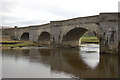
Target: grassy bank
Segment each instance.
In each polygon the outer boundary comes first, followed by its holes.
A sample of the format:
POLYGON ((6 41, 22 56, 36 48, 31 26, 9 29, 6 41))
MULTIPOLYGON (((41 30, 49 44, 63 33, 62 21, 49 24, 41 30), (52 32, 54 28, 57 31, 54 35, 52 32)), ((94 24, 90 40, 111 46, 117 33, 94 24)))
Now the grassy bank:
MULTIPOLYGON (((38 46, 38 44, 28 41, 17 41, 11 40, 13 41, 0 41, 1 46, 2 48, 7 47, 13 48, 18 47, 27 47, 34 46, 38 46)), ((99 40, 95 37, 81 37, 81 43, 99 43, 99 40)))
POLYGON ((97 37, 81 37, 81 43, 99 43, 99 39, 98 41, 97 37))
POLYGON ((38 44, 28 41, 0 41, 1 45, 1 47, 23 47, 36 46, 38 44))

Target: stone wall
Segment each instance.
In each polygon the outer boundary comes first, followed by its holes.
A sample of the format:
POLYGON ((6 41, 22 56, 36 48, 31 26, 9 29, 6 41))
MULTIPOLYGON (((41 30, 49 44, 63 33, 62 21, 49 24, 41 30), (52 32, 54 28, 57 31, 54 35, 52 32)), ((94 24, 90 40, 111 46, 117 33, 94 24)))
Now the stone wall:
POLYGON ((15 38, 14 33, 15 35, 15 28, 6 28, 8 29, 4 29, 0 30, 2 31, 2 36, 3 40, 5 37, 7 39, 9 36, 9 39, 14 39, 15 38))
POLYGON ((113 13, 103 13, 105 14, 100 14, 99 18, 100 22, 99 20, 100 34, 101 35, 100 42, 100 46, 101 52, 116 53, 118 52, 118 14, 117 13, 111 14, 113 13))

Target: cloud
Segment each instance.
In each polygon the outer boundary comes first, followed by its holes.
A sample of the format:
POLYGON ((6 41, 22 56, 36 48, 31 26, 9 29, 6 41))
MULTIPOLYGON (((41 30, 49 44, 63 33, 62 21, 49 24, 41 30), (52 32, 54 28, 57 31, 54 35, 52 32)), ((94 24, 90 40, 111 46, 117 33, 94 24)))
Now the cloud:
POLYGON ((46 23, 50 21, 59 20, 67 19, 77 17, 88 16, 92 15, 96 15, 100 13, 101 12, 117 12, 118 8, 118 0, 0 0, 0 5, 2 5, 0 11, 0 25, 13 26, 17 25, 20 26, 24 26, 34 24, 39 24, 46 23))

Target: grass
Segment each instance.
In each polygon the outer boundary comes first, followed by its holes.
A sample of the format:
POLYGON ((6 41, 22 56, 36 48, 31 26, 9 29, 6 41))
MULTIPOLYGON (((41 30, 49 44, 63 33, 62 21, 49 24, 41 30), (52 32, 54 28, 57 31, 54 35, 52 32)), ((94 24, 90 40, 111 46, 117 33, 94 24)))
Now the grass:
POLYGON ((4 47, 24 47, 31 46, 35 46, 37 44, 33 43, 19 43, 17 44, 5 44, 1 46, 4 47))
POLYGON ((99 39, 98 41, 97 37, 81 37, 81 43, 99 43, 99 39))
POLYGON ((5 43, 0 46, 5 47, 22 47, 33 46, 38 45, 34 43, 29 41, 0 41, 0 43, 5 43))
MULTIPOLYGON (((12 40, 10 41, 0 41, 1 44, 2 42, 2 45, 0 46, 5 47, 23 47, 34 46, 38 46, 38 44, 28 41, 16 41, 12 40)), ((81 43, 99 43, 99 40, 95 37, 81 37, 81 43)))

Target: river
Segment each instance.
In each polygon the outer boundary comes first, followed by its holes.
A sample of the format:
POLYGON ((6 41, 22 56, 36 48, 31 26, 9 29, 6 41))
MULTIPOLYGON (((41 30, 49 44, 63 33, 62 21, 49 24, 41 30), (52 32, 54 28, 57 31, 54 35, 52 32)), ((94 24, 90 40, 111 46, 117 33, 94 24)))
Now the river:
POLYGON ((67 49, 61 48, 55 48, 39 47, 35 47, 19 49, 7 50, 3 50, 1 56, 0 54, 0 58, 2 56, 2 77, 7 78, 118 78, 118 59, 117 55, 103 54, 99 54, 99 45, 97 44, 82 44, 82 47, 76 48, 65 48, 67 49))

